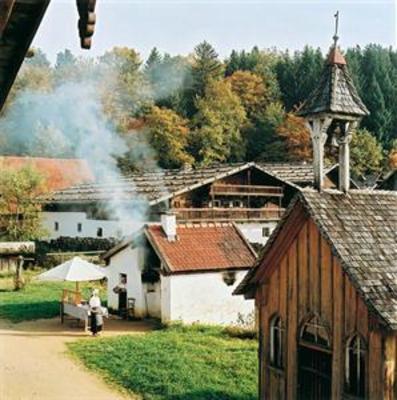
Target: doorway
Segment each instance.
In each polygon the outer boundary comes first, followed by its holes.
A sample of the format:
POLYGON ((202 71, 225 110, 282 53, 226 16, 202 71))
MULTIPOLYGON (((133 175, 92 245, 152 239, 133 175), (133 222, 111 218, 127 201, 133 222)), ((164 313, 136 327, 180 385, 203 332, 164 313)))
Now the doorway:
POLYGON ((298 347, 298 398, 301 400, 326 400, 331 399, 332 389, 332 355, 330 337, 326 325, 316 316, 314 316, 302 326, 298 347))

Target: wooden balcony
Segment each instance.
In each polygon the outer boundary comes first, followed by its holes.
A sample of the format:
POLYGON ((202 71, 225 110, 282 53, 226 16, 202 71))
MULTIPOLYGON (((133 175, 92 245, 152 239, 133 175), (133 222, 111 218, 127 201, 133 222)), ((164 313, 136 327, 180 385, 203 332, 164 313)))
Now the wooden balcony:
POLYGON ((217 208, 176 208, 172 210, 176 215, 178 222, 190 222, 213 221, 278 221, 286 209, 280 208, 217 208))
POLYGON ((283 187, 273 186, 247 185, 218 184, 211 185, 211 195, 216 196, 241 196, 272 197, 283 197, 283 187))

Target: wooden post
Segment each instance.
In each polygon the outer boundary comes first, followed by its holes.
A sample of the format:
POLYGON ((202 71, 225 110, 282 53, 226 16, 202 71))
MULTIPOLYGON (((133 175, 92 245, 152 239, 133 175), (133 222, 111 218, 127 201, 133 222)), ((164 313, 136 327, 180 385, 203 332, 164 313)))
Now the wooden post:
POLYGON ((394 393, 395 376, 396 368, 396 339, 394 335, 389 335, 384 338, 384 375, 383 379, 384 389, 384 393, 383 400, 395 400, 394 393))
POLYGON ((22 272, 24 260, 24 257, 22 256, 18 256, 18 260, 16 268, 15 285, 15 290, 20 290, 23 286, 23 281, 22 272))
POLYGON ((332 122, 332 118, 327 117, 323 119, 318 118, 314 119, 307 124, 310 131, 312 140, 313 148, 313 156, 314 188, 321 192, 323 186, 324 164, 324 148, 327 138, 327 131, 332 122))

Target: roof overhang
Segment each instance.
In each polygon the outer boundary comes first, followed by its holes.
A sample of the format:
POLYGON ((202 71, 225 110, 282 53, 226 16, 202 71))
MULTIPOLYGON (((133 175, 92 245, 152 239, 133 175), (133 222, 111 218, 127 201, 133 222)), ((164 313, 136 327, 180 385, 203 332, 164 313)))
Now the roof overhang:
POLYGON ((13 83, 40 24, 51 0, 1 0, 4 2, 0 6, 0 110, 2 109, 13 83))

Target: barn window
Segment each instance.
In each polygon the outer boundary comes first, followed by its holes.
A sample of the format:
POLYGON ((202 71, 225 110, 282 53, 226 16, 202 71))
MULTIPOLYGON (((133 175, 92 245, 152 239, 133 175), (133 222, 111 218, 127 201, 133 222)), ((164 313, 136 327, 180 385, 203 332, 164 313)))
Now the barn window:
POLYGON ((358 398, 365 398, 366 374, 366 346, 364 340, 359 335, 355 335, 347 341, 346 349, 345 372, 345 389, 347 393, 358 398))
POLYGON ((103 238, 103 228, 99 227, 98 229, 97 227, 97 237, 101 238, 102 236, 103 238))
POLYGON ((55 231, 59 231, 59 222, 54 222, 54 229, 55 231))
POLYGON ((281 317, 278 315, 276 315, 271 318, 270 325, 270 365, 277 368, 281 369, 283 366, 283 353, 284 333, 284 329, 281 317))
POLYGON ((314 345, 325 348, 330 348, 331 346, 330 340, 330 336, 325 324, 317 315, 314 315, 303 324, 300 334, 300 338, 302 342, 314 345))
POLYGON ((78 232, 82 232, 82 223, 78 223, 77 226, 77 230, 78 232))

